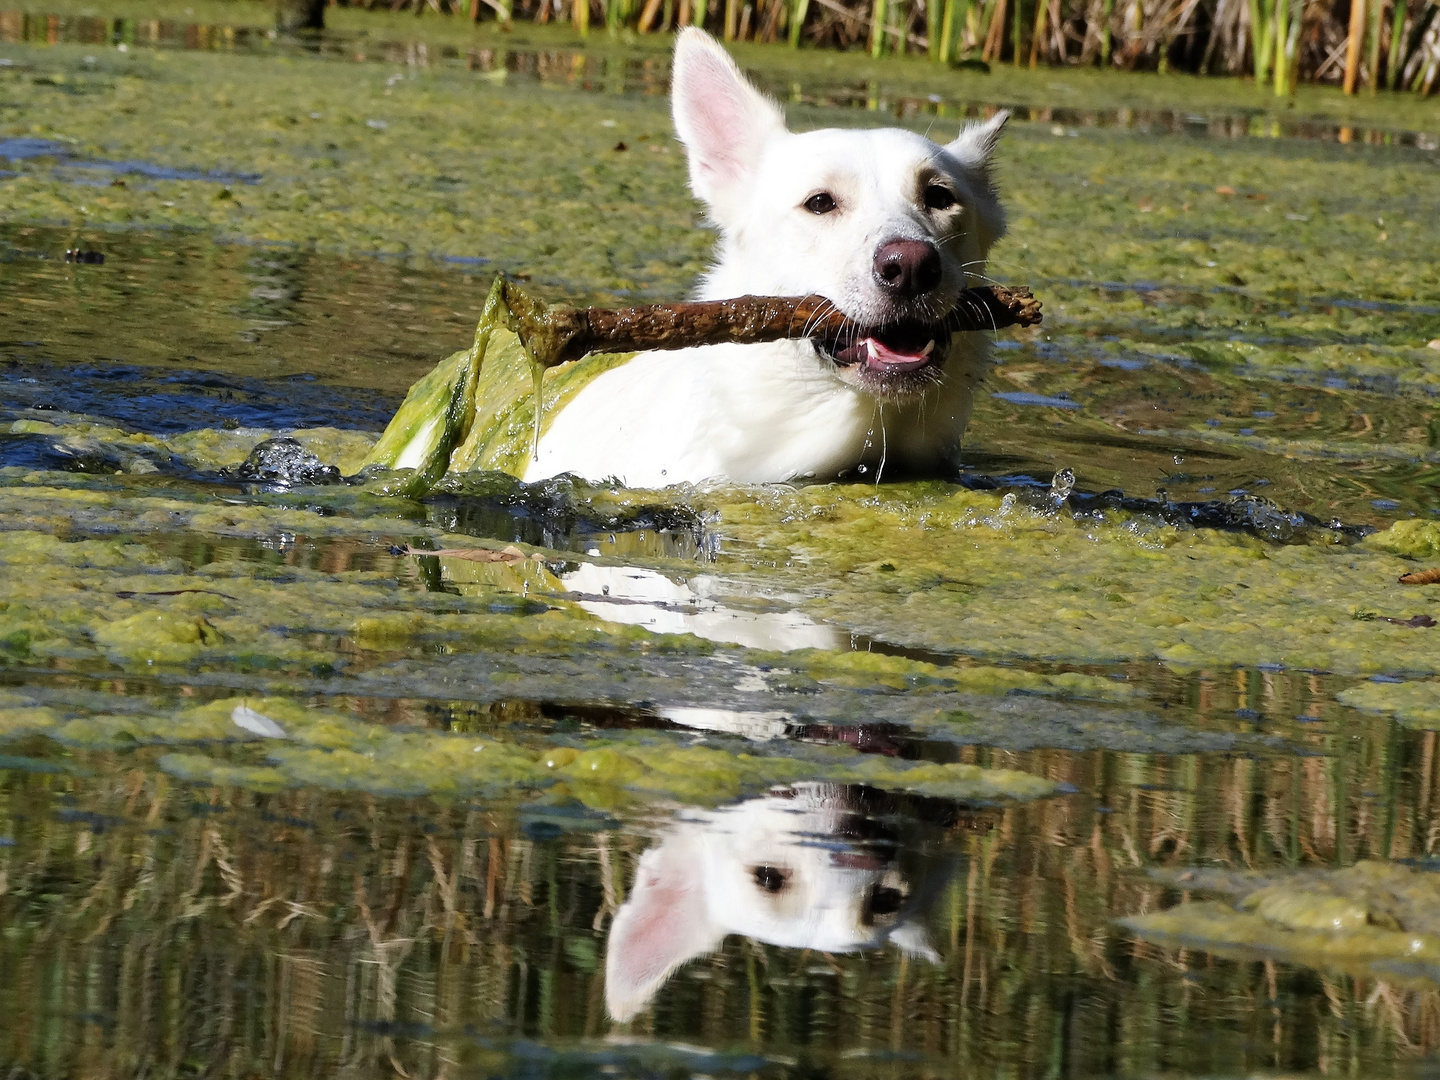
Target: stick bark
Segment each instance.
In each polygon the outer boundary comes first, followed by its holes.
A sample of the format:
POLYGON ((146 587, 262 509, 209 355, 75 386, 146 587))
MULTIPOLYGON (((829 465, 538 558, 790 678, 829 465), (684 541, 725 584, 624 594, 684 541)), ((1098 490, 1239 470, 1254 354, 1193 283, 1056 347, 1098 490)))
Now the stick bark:
MULTIPOLYGON (((854 341, 856 327, 829 301, 821 297, 789 298, 748 296, 718 301, 650 305, 623 309, 546 308, 507 282, 504 299, 516 322, 519 335, 541 366, 553 367, 593 353, 669 350, 726 343, 749 344, 789 339, 815 339, 828 347, 854 341)), ((935 327, 953 333, 997 330, 1016 325, 1032 326, 1042 322, 1041 305, 1025 287, 984 286, 966 290, 949 316, 935 327)))

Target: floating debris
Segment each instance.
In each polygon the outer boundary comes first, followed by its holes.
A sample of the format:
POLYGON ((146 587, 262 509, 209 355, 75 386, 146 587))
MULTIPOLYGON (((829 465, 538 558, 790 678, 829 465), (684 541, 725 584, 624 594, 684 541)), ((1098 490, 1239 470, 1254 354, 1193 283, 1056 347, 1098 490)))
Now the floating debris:
POLYGON ((231 718, 236 725, 246 731, 264 738, 275 739, 288 739, 288 734, 278 722, 246 705, 236 705, 231 714, 231 718))

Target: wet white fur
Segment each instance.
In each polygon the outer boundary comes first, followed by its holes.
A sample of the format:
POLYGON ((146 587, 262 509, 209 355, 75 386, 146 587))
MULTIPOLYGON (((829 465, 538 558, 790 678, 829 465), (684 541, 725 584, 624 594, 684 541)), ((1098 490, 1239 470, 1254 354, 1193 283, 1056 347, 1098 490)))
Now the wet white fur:
MULTIPOLYGON (((691 185, 720 233, 715 264, 698 285, 698 300, 748 295, 824 295, 851 317, 870 326, 898 315, 871 277, 876 246, 893 239, 930 239, 942 249, 943 277, 926 314, 943 315, 960 291, 979 282, 989 248, 1004 230, 1004 217, 990 176, 990 159, 1006 114, 969 126, 947 146, 901 129, 788 131, 779 108, 749 84, 723 49, 701 30, 690 28, 677 40, 672 90, 674 125, 688 152, 691 185), (939 212, 923 206, 924 187, 941 178, 960 199, 955 208, 939 212), (832 192, 840 209, 822 216, 801 205, 818 191, 832 192)), ((567 472, 644 488, 721 478, 748 483, 831 477, 861 464, 930 472, 953 460, 971 410, 972 392, 989 359, 987 335, 972 332, 955 336, 939 384, 909 399, 881 399, 802 341, 645 353, 592 381, 554 418, 523 478, 533 480, 567 472)))

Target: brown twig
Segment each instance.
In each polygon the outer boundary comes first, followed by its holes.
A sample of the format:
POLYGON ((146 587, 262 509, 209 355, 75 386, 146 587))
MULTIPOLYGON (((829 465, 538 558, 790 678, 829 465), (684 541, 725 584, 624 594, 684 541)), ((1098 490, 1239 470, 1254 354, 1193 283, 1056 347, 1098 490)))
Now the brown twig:
MULTIPOLYGON (((726 343, 752 344, 795 338, 815 339, 830 347, 855 339, 856 325, 824 297, 791 298, 748 296, 719 301, 661 304, 623 309, 596 309, 546 308, 507 282, 505 300, 517 323, 520 335, 544 367, 556 366, 593 353, 665 350, 726 343)), ((984 286, 966 290, 949 316, 935 325, 936 331, 954 333, 999 330, 1013 325, 1030 326, 1041 323, 1041 304, 1025 287, 984 286)))
POLYGON ((1424 570, 1410 573, 1400 576, 1398 580, 1400 584, 1409 585, 1424 585, 1440 583, 1440 568, 1431 568, 1424 570))

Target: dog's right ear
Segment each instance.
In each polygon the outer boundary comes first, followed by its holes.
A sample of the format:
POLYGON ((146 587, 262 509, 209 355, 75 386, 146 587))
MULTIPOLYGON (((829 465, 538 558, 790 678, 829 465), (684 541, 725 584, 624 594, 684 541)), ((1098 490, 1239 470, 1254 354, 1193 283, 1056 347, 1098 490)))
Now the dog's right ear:
POLYGON ((702 856, 692 837, 673 834, 641 855, 631 895, 615 915, 607 945, 605 992, 607 1011, 618 1021, 627 1021, 640 1012, 670 975, 684 962, 718 949, 725 933, 711 922, 705 901, 702 856))
POLYGON ((783 115, 778 106, 749 83, 729 55, 711 36, 695 26, 681 30, 676 43, 672 80, 672 111, 677 134, 687 149, 692 190, 701 199, 720 212, 743 191, 769 138, 785 131, 783 115))

